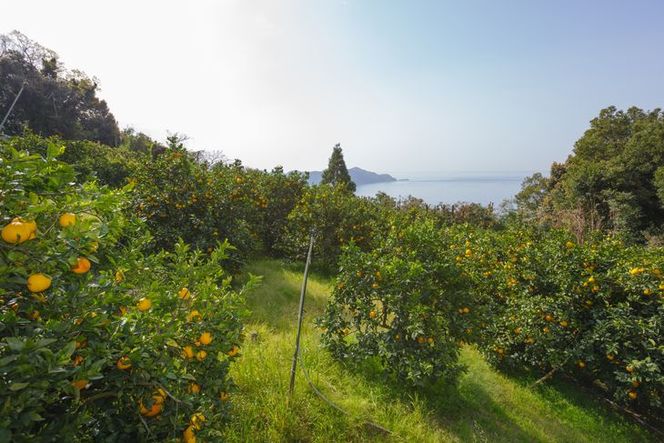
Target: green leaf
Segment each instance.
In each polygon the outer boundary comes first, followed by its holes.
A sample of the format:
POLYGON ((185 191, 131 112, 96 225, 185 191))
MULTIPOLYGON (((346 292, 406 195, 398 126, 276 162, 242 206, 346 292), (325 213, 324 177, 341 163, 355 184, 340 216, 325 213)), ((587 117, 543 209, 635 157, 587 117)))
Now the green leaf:
POLYGON ((63 154, 65 151, 65 146, 52 143, 48 145, 46 154, 48 159, 54 159, 59 156, 63 154))
POLYGON ((180 348, 179 344, 173 339, 168 339, 167 341, 166 339, 166 344, 169 346, 177 348, 180 348))
POLYGON ((12 383, 9 388, 12 391, 17 391, 21 390, 25 388, 30 384, 28 383, 12 383))
POLYGON ((10 363, 16 360, 19 356, 15 354, 0 359, 0 367, 3 366, 5 366, 10 363))
POLYGON ((46 338, 38 341, 35 346, 37 348, 41 348, 49 345, 57 341, 57 339, 50 338, 46 338))
POLYGON ((16 351, 22 351, 25 347, 25 342, 20 339, 16 337, 6 337, 5 340, 11 350, 16 351))

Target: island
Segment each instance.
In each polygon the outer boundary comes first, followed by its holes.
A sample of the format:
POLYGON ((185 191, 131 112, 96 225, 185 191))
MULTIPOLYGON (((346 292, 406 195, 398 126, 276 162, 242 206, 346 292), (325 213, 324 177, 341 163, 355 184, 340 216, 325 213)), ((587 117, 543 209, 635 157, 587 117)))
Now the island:
MULTIPOLYGON (((389 174, 380 174, 357 167, 353 167, 348 170, 352 180, 358 186, 376 183, 391 182, 398 180, 389 174)), ((309 184, 317 184, 321 182, 322 171, 309 171, 309 184)))

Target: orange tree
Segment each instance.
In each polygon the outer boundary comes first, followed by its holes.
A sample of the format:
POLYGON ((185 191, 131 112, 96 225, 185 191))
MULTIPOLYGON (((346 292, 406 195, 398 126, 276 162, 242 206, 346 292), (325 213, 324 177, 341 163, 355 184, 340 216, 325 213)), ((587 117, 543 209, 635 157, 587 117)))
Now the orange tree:
POLYGON ((279 240, 285 235, 288 227, 288 216, 301 199, 308 185, 306 175, 295 171, 284 173, 283 167, 276 167, 270 172, 256 172, 257 188, 262 196, 255 200, 255 205, 260 208, 258 224, 263 246, 265 251, 274 255, 278 255, 277 245, 279 240))
POLYGON ((25 441, 129 440, 162 440, 182 437, 191 442, 198 435, 214 439, 227 414, 232 383, 227 376, 229 364, 238 356, 241 334, 242 298, 218 263, 227 256, 228 244, 220 244, 207 256, 192 252, 180 241, 172 251, 147 256, 144 252, 151 239, 137 219, 124 215, 130 188, 112 191, 92 184, 76 185, 73 168, 55 159, 63 149, 53 142, 47 146, 44 157, 14 148, 14 141, 0 143, 0 214, 2 225, 0 255, 0 440, 25 441))
POLYGON ((246 220, 244 194, 242 189, 245 180, 239 175, 235 176, 229 168, 224 168, 222 173, 212 173, 206 163, 198 161, 194 155, 186 150, 181 143, 172 140, 170 146, 163 152, 147 158, 133 171, 132 180, 136 187, 134 194, 134 207, 138 215, 144 217, 150 230, 154 235, 156 247, 171 250, 180 237, 195 249, 206 251, 212 248, 221 240, 228 240, 237 248, 233 252, 234 262, 256 249, 256 240, 246 220))
POLYGON ((315 263, 321 268, 329 271, 335 269, 343 246, 351 243, 363 250, 368 250, 374 245, 379 233, 387 227, 389 208, 376 204, 372 199, 357 197, 349 192, 344 186, 319 185, 308 187, 297 204, 288 216, 288 225, 279 243, 279 250, 290 258, 300 260, 306 255, 310 232, 314 231, 316 238, 314 249, 315 263))
POLYGON ((470 311, 466 301, 467 291, 466 285, 454 262, 448 238, 436 228, 433 219, 420 219, 410 224, 400 224, 396 219, 378 247, 364 253, 355 245, 347 246, 340 260, 340 270, 332 297, 319 324, 324 330, 324 342, 333 355, 346 361, 359 361, 369 358, 377 359, 385 370, 414 385, 423 385, 442 379, 453 380, 460 370, 458 363, 459 344, 457 338, 467 326, 466 316, 470 311))
POLYGON ((661 248, 627 247, 615 238, 596 238, 582 245, 575 243, 569 233, 554 230, 540 231, 519 225, 502 232, 461 229, 456 230, 456 261, 471 283, 478 325, 468 336, 478 342, 490 360, 497 364, 534 367, 542 371, 554 370, 565 372, 580 381, 595 382, 619 401, 641 409, 654 411, 661 408, 664 384, 661 368, 664 364, 664 353, 662 349, 664 284, 662 278, 664 255, 661 248))

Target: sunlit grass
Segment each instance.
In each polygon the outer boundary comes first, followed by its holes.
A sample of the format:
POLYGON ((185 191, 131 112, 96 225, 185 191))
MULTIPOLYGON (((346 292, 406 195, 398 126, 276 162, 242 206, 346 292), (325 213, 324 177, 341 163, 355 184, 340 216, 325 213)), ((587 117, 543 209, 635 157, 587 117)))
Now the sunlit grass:
POLYGON ((609 410, 595 400, 559 384, 546 386, 533 390, 522 380, 504 375, 492 369, 472 346, 462 349, 461 360, 467 369, 457 386, 441 387, 434 392, 423 392, 399 386, 384 379, 380 373, 369 367, 354 371, 333 360, 320 346, 319 332, 312 323, 324 308, 331 286, 327 279, 314 275, 309 281, 303 337, 303 351, 307 367, 314 382, 328 397, 347 411, 348 415, 340 413, 317 397, 308 386, 300 370, 297 375, 295 394, 289 404, 288 397, 289 373, 293 354, 299 295, 302 273, 272 260, 254 262, 247 271, 264 276, 263 285, 251 294, 248 301, 253 314, 247 327, 247 338, 240 361, 234 366, 232 375, 239 386, 233 396, 233 417, 224 436, 230 441, 321 441, 392 441, 427 442, 466 441, 506 442, 525 441, 576 442, 593 441, 610 442, 654 440, 641 428, 609 410), (392 434, 385 434, 366 424, 367 419, 392 430, 392 434))

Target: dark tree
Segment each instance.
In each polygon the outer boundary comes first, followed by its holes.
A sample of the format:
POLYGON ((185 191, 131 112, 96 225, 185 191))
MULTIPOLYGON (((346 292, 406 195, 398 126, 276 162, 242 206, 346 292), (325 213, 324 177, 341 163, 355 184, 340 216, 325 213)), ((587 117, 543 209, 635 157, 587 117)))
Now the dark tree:
POLYGON ((328 168, 323 171, 321 180, 321 184, 342 185, 346 187, 348 191, 355 192, 356 186, 351 178, 344 160, 342 150, 340 144, 336 144, 333 149, 333 151, 328 164, 328 168))
POLYGON ((636 242, 651 241, 656 236, 664 237, 664 130, 664 113, 659 109, 648 111, 633 107, 625 111, 619 110, 612 106, 600 111, 599 116, 592 120, 589 128, 575 144, 573 152, 563 164, 554 163, 551 168, 551 176, 546 179, 539 175, 534 175, 525 181, 517 199, 520 212, 547 223, 570 226, 582 236, 591 231, 598 229, 622 234, 626 239, 636 242))
POLYGON ((43 47, 17 31, 0 36, 0 115, 4 116, 22 85, 26 85, 3 131, 10 135, 21 134, 26 126, 39 135, 46 136, 56 135, 69 140, 91 140, 114 146, 120 143, 121 135, 116 121, 105 101, 97 98, 98 82, 79 71, 66 71, 59 61, 56 53, 43 47))

